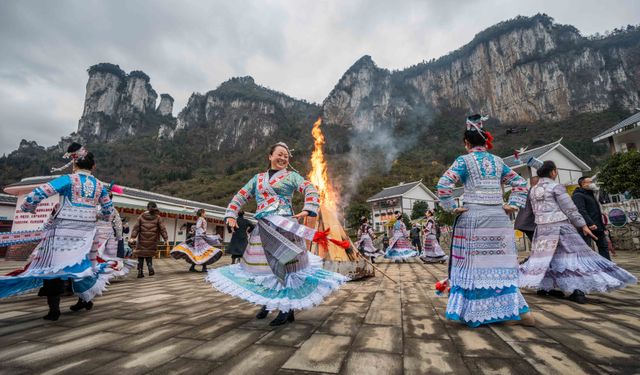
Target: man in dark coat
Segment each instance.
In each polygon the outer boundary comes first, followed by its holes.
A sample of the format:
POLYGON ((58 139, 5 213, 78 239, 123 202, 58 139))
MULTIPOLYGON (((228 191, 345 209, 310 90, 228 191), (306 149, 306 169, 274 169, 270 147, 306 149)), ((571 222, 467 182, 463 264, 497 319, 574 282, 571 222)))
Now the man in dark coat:
MULTIPOLYGON (((528 194, 525 207, 519 211, 515 219, 514 228, 524 233, 532 243, 534 233, 536 228, 535 220, 535 216, 532 209, 532 203, 528 194)), ((535 176, 530 179, 530 185, 531 187, 535 186, 538 182, 539 178, 535 176)))
POLYGON ((232 264, 235 264, 243 255, 246 248, 248 244, 248 234, 254 229, 254 225, 248 220, 244 218, 244 211, 240 211, 238 214, 237 223, 238 228, 233 232, 231 240, 228 246, 227 251, 231 254, 232 258, 232 264))
POLYGON ((422 251, 422 245, 420 235, 421 230, 418 224, 416 222, 416 225, 415 223, 410 231, 410 237, 412 241, 412 244, 417 251, 420 252, 422 251))
POLYGON ((161 236, 166 243, 168 239, 167 231, 159 215, 159 211, 155 202, 149 202, 147 206, 148 210, 140 215, 132 231, 131 237, 131 241, 135 241, 135 252, 132 254, 138 258, 138 278, 144 277, 143 271, 144 261, 146 261, 150 277, 155 274, 153 267, 152 260, 156 254, 158 242, 161 236))
MULTIPOLYGON (((605 227, 602 218, 602 214, 600 206, 594 194, 594 192, 597 188, 590 177, 581 177, 578 181, 579 186, 573 193, 572 198, 581 215, 585 220, 587 225, 592 232, 598 239, 596 242, 599 254, 610 261, 610 256, 605 231, 605 227)), ((583 235, 586 243, 591 245, 592 239, 583 235)))

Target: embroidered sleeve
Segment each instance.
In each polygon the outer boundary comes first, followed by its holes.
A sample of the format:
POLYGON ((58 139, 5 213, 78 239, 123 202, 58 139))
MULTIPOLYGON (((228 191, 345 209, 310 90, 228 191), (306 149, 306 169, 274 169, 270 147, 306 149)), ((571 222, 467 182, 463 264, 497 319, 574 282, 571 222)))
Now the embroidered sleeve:
POLYGON ((236 193, 227 207, 225 214, 225 219, 230 218, 237 219, 238 213, 241 209, 253 196, 255 190, 256 180, 255 175, 250 181, 246 183, 244 187, 242 188, 236 193))
POLYGON ((586 222, 571 198, 568 194, 565 187, 559 184, 553 188, 553 192, 558 205, 562 211, 569 219, 574 226, 580 228, 586 225, 586 222))
POLYGON ((295 178, 297 189, 300 193, 304 194, 304 205, 302 210, 309 212, 309 216, 313 217, 316 216, 319 208, 319 195, 315 187, 312 183, 306 180, 302 176, 292 171, 293 178, 295 178))
POLYGON ((462 157, 458 157, 447 171, 443 175, 438 182, 436 188, 440 201, 440 205, 447 211, 451 211, 457 207, 457 206, 453 197, 453 189, 458 182, 462 183, 466 180, 468 172, 466 164, 462 157))
POLYGON ((527 184, 526 180, 519 175, 505 164, 503 164, 503 168, 501 176, 501 180, 502 184, 511 186, 512 190, 509 199, 509 205, 515 206, 521 208, 525 207, 528 191, 527 184))
POLYGON ((101 207, 101 212, 104 217, 110 217, 114 212, 113 202, 110 198, 107 190, 103 184, 97 184, 101 189, 100 196, 98 201, 101 207))
POLYGON ((70 180, 67 174, 59 177, 48 183, 42 185, 36 188, 30 193, 26 197, 20 208, 24 212, 34 213, 38 204, 43 200, 54 195, 63 193, 70 185, 70 180))

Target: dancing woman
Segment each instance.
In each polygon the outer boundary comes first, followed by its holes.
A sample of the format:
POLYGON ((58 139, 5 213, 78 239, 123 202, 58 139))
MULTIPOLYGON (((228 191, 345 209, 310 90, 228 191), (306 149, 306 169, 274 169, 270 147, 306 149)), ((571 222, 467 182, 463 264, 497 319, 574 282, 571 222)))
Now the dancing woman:
POLYGON ((433 210, 428 210, 426 213, 426 221, 424 229, 424 238, 423 253, 420 258, 426 263, 445 263, 449 258, 444 252, 440 245, 436 235, 437 233, 437 225, 435 221, 433 210))
POLYGON ((384 258, 393 260, 397 262, 404 261, 407 259, 417 256, 418 254, 413 248, 410 241, 408 239, 408 234, 405 225, 402 220, 402 213, 399 211, 395 211, 396 220, 393 226, 393 234, 388 247, 384 256, 384 258))
POLYGON ((191 264, 189 272, 196 272, 195 265, 202 265, 202 272, 207 272, 207 265, 211 264, 219 260, 222 255, 222 250, 214 246, 221 245, 221 239, 219 235, 207 235, 207 223, 204 209, 199 209, 196 214, 198 218, 195 227, 195 234, 192 241, 184 242, 176 246, 171 250, 170 255, 175 259, 182 259, 191 264))
POLYGON ((535 217, 536 229, 532 243, 532 253, 527 262, 520 266, 520 286, 537 289, 539 295, 555 294, 566 295, 572 300, 578 303, 586 303, 585 293, 598 292, 609 292, 637 282, 636 277, 594 251, 587 245, 576 229, 580 228, 584 235, 596 239, 562 184, 555 182, 558 174, 554 161, 542 161, 532 158, 528 164, 537 170, 537 174, 541 179, 531 191, 530 198, 535 217), (556 292, 558 289, 562 294, 556 292))
POLYGON ((248 246, 240 263, 210 270, 207 279, 215 288, 222 292, 262 306, 256 317, 260 319, 266 318, 270 310, 279 310, 279 315, 269 324, 274 326, 294 321, 294 310, 310 308, 321 303, 326 296, 336 290, 348 279, 342 275, 322 269, 322 259, 306 251, 305 239, 318 242, 327 240, 327 232, 318 232, 303 225, 298 224, 297 220, 309 216, 315 216, 319 207, 319 196, 314 186, 296 172, 287 170, 291 154, 286 144, 280 142, 270 147, 268 158, 270 163, 270 170, 255 175, 233 198, 227 208, 225 221, 230 228, 237 229, 236 219, 241 208, 252 197, 256 198, 257 208, 255 217, 258 221, 256 228, 251 233, 248 246), (292 195, 296 190, 304 195, 304 205, 301 213, 293 214, 292 195))
POLYGON ((468 153, 457 158, 452 165, 439 180, 437 187, 442 208, 459 214, 452 241, 451 267, 449 280, 451 288, 446 313, 448 319, 461 321, 472 327, 495 322, 510 321, 529 325, 534 323, 527 304, 518 288, 518 266, 513 227, 508 215, 524 205, 527 192, 526 181, 512 170, 498 157, 488 152, 492 147, 493 136, 482 127, 486 117, 475 115, 467 118, 464 143, 468 153), (457 207, 452 195, 453 188, 457 182, 464 184, 464 207, 457 207), (511 192, 508 204, 503 204, 501 185, 511 186, 511 192))
POLYGON ((101 182, 90 174, 95 165, 93 154, 77 143, 71 143, 64 157, 73 159, 66 166, 55 170, 61 170, 70 165, 74 168, 71 174, 61 176, 35 189, 27 195, 20 208, 24 212, 35 213, 39 203, 49 197, 59 194, 61 202, 42 238, 32 255, 31 261, 24 269, 0 278, 0 297, 6 297, 27 292, 36 288, 40 288, 38 295, 47 297, 50 312, 42 318, 49 320, 58 320, 60 313, 60 297, 64 292, 65 280, 71 280, 74 294, 79 297, 77 304, 70 308, 75 311, 82 309, 90 310, 93 306, 92 299, 104 291, 113 271, 122 267, 120 262, 110 261, 92 264, 92 246, 96 230, 96 206, 102 206, 101 213, 106 217, 110 217, 114 210, 106 188, 101 182))
POLYGON ((361 250, 364 255, 370 258, 372 263, 375 263, 375 258, 384 254, 381 250, 376 248, 373 243, 373 239, 375 238, 372 227, 369 224, 368 218, 362 217, 360 222, 362 222, 358 230, 358 240, 355 244, 357 248, 361 250))

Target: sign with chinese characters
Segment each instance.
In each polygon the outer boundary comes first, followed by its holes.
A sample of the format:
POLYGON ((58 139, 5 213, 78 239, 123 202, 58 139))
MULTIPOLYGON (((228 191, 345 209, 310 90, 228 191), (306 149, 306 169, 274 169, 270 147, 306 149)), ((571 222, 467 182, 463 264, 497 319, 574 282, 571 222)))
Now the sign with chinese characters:
POLYGON ((24 201, 26 194, 23 194, 18 197, 15 209, 12 231, 36 230, 41 228, 48 220, 55 206, 59 201, 59 196, 53 196, 41 201, 36 210, 35 214, 21 212, 20 207, 24 201))

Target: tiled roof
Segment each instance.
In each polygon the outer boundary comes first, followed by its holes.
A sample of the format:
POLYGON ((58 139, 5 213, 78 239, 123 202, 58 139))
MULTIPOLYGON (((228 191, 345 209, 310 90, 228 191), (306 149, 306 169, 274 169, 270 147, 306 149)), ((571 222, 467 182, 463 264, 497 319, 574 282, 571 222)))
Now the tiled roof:
POLYGON ((17 197, 12 195, 6 194, 0 194, 0 204, 5 205, 15 205, 17 202, 17 197))
POLYGON ((608 137, 616 133, 623 131, 626 127, 630 126, 635 125, 640 122, 640 112, 639 112, 625 119, 609 129, 605 131, 593 138, 593 142, 596 142, 608 137))
POLYGON ((367 201, 371 201, 399 196, 407 192, 422 182, 419 181, 414 182, 406 183, 391 187, 385 188, 381 191, 373 196, 367 199, 367 201))

